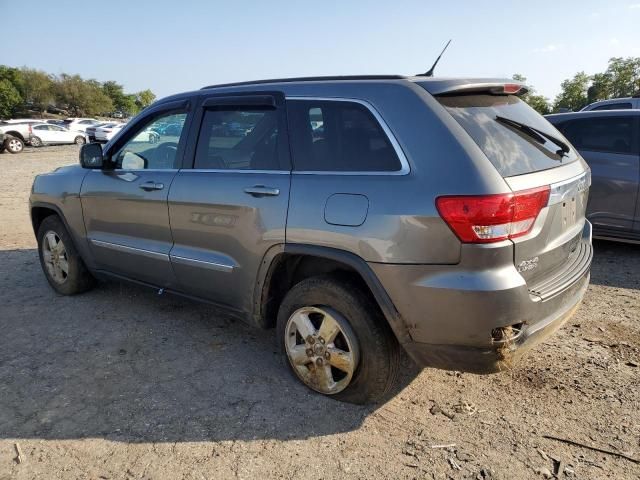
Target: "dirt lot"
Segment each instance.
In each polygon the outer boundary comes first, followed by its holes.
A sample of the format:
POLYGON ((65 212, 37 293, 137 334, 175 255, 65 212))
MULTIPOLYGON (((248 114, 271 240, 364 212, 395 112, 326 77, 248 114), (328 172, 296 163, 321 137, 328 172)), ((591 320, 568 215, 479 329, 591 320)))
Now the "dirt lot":
POLYGON ((103 284, 88 294, 70 298, 54 295, 41 273, 28 216, 27 200, 33 175, 77 161, 77 147, 45 147, 18 155, 0 154, 0 474, 0 478, 130 479, 271 478, 514 479, 539 478, 561 467, 560 479, 640 478, 640 465, 629 460, 544 438, 548 434, 640 459, 640 246, 597 242, 591 286, 577 314, 553 339, 535 349, 524 363, 509 372, 485 377, 426 369, 415 378, 408 376, 394 398, 381 406, 363 407, 342 404, 310 393, 291 378, 275 353, 273 332, 256 331, 213 311, 211 307, 117 283, 103 284), (21 452, 21 463, 17 461, 16 444, 21 452))

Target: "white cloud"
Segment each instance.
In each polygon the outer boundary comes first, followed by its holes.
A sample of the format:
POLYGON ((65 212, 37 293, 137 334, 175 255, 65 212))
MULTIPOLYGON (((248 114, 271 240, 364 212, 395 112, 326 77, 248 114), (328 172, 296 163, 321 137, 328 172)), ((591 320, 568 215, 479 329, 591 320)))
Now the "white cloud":
POLYGON ((640 3, 635 3, 637 4, 632 4, 628 5, 628 8, 631 9, 640 9, 640 3))
POLYGON ((564 47, 563 46, 562 44, 549 44, 545 46, 533 49, 533 52, 538 53, 547 53, 554 52, 564 47))
POLYGON ((609 39, 608 44, 611 46, 616 46, 620 44, 620 40, 617 38, 614 37, 609 39))

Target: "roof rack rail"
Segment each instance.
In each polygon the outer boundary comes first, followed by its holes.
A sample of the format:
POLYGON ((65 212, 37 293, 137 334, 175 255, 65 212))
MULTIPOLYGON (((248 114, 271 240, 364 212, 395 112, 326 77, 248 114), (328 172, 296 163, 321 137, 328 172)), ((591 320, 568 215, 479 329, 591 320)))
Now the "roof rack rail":
POLYGON ((206 86, 201 88, 201 90, 215 88, 236 86, 253 85, 273 83, 307 82, 316 81, 337 81, 360 80, 394 80, 405 79, 408 77, 401 75, 349 75, 345 76, 328 76, 306 77, 300 77, 273 79, 268 79, 220 84, 206 86))

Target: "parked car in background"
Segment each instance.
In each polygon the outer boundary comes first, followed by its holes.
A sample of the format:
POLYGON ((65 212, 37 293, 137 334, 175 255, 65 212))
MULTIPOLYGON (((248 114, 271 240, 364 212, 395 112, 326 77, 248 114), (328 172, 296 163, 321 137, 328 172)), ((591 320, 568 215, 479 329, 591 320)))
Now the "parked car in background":
POLYGON ((47 122, 46 123, 54 124, 55 125, 64 126, 66 125, 64 120, 50 119, 49 119, 45 121, 47 122))
POLYGON ((31 125, 32 131, 30 138, 30 144, 35 147, 46 145, 63 144, 70 144, 74 143, 80 145, 86 143, 86 139, 85 135, 77 131, 70 131, 69 129, 56 125, 45 123, 31 125))
POLYGON ((87 127, 85 131, 87 137, 90 142, 95 142, 96 138, 95 133, 97 128, 109 128, 119 124, 115 122, 103 122, 87 127))
POLYGON ((109 123, 105 125, 100 126, 95 129, 95 141, 100 142, 106 142, 109 140, 124 127, 124 124, 118 123, 109 123))
POLYGON ((154 102, 106 145, 86 144, 80 152, 81 166, 66 167, 35 178, 30 198, 30 211, 43 273, 54 290, 69 295, 90 289, 95 277, 129 279, 167 293, 171 291, 212 302, 256 326, 276 329, 276 337, 292 374, 312 390, 347 402, 366 403, 385 397, 401 368, 400 347, 405 349, 418 365, 480 373, 501 371, 570 318, 588 287, 592 254, 590 223, 584 217, 590 180, 588 165, 553 126, 518 97, 527 89, 511 80, 386 76, 286 79, 207 87, 154 102), (154 143, 141 142, 158 125, 175 124, 173 135, 154 143), (220 128, 235 123, 243 128, 220 128))
POLYGON ((549 115, 546 118, 559 129, 580 153, 591 169, 592 185, 587 210, 587 217, 594 227, 594 235, 603 238, 632 241, 640 241, 640 200, 639 196, 640 180, 640 110, 601 110, 549 115))
POLYGON ((85 132, 88 127, 101 123, 100 121, 95 119, 89 118, 79 118, 71 117, 73 118, 68 118, 64 120, 65 125, 69 130, 76 131, 80 131, 85 132))
POLYGON ((581 111, 594 111, 609 110, 616 109, 614 110, 625 109, 640 109, 640 94, 629 97, 623 97, 595 102, 588 105, 581 109, 581 111))
POLYGON ((7 151, 12 154, 19 153, 22 151, 25 145, 30 143, 30 137, 32 133, 32 125, 39 122, 30 120, 25 122, 5 123, 6 122, 0 123, 0 133, 5 134, 4 146, 7 151))
POLYGON ((124 116, 123 112, 119 111, 117 111, 112 113, 112 117, 115 118, 121 119, 125 117, 124 116))

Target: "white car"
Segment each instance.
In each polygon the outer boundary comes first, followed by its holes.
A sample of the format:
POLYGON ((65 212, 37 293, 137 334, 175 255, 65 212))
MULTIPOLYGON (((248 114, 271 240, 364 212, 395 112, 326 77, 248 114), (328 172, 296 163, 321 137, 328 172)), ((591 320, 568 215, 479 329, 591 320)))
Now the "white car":
POLYGON ((71 131, 68 129, 57 125, 45 123, 31 125, 31 131, 30 142, 32 146, 37 147, 44 145, 61 144, 74 144, 81 145, 86 143, 86 136, 81 132, 75 131, 71 131))
POLYGON ((81 118, 71 117, 73 118, 68 118, 64 120, 65 125, 69 130, 74 131, 80 131, 85 132, 88 127, 104 122, 91 118, 81 118))
MULTIPOLYGON (((115 135, 119 133, 126 124, 122 123, 115 126, 106 128, 104 127, 100 127, 96 128, 95 135, 96 141, 110 141, 115 135)), ((156 144, 160 139, 160 134, 150 129, 145 129, 136 135, 131 141, 134 142, 156 144)))

